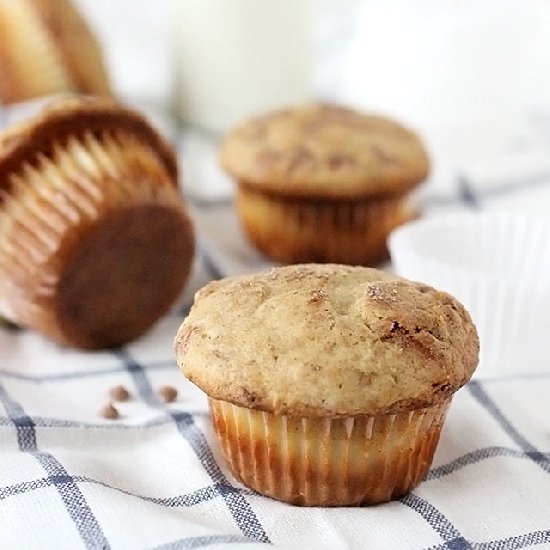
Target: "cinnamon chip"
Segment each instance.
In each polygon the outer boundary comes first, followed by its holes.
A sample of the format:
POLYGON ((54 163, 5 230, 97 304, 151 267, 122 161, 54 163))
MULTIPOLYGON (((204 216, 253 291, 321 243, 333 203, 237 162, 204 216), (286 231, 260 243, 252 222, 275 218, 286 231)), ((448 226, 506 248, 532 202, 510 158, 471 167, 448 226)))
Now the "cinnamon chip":
POLYGON ((127 401, 130 397, 130 393, 123 385, 118 385, 113 387, 109 390, 109 394, 111 398, 115 401, 123 402, 127 401))
POLYGON ((119 413, 117 409, 111 404, 113 403, 109 403, 103 407, 99 412, 102 417, 106 419, 114 420, 119 418, 119 413))
POLYGON ((170 403, 176 400, 178 395, 177 391, 174 387, 165 385, 167 386, 162 386, 158 389, 158 393, 161 397, 165 403, 170 403))

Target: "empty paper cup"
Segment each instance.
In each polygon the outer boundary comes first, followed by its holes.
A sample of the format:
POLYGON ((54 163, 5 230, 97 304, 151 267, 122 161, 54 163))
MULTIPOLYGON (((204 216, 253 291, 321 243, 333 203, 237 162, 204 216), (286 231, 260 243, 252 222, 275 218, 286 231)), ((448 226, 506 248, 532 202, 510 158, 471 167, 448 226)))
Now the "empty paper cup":
POLYGON ((463 214, 450 217, 418 220, 399 228, 390 236, 389 243, 393 265, 397 273, 408 278, 422 281, 453 294, 468 308, 479 331, 481 343, 481 359, 478 374, 487 375, 524 372, 549 369, 544 342, 550 325, 550 219, 509 215, 463 214))

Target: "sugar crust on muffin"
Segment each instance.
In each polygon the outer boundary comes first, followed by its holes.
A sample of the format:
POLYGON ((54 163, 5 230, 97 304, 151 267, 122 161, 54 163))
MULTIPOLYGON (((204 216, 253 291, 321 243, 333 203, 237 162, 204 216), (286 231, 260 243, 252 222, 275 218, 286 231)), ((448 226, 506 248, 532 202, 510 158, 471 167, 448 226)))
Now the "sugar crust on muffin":
POLYGON ((320 416, 380 415, 428 406, 445 400, 469 380, 477 364, 479 348, 478 337, 469 315, 461 304, 451 296, 423 284, 410 282, 384 272, 367 268, 315 264, 284 267, 262 274, 236 277, 211 283, 197 293, 194 306, 179 331, 176 341, 178 363, 186 376, 212 398, 224 400, 240 406, 280 414, 315 417, 320 416))
POLYGON ((295 198, 344 199, 403 193, 425 179, 429 171, 429 160, 422 142, 415 133, 392 119, 378 115, 362 113, 340 105, 320 103, 282 110, 245 121, 228 134, 221 147, 220 160, 226 171, 242 185, 256 191, 295 198))

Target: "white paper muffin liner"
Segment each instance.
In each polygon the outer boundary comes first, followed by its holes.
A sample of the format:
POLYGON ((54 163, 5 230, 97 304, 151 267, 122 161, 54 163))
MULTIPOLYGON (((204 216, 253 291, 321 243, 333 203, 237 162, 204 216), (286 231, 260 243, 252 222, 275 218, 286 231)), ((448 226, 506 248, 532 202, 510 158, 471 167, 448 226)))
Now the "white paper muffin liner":
POLYGON ((388 241, 394 269, 396 273, 409 279, 421 281, 448 292, 461 301, 469 311, 478 329, 481 343, 480 365, 475 376, 523 373, 550 369, 545 346, 547 336, 550 332, 550 219, 501 214, 463 214, 450 217, 419 220, 395 230, 388 241))
POLYGON ((287 415, 279 415, 242 407, 223 401, 209 398, 214 429, 224 457, 232 473, 245 485, 267 496, 301 506, 345 506, 382 503, 399 497, 416 487, 425 476, 432 462, 451 398, 426 408, 376 416, 352 416, 341 418, 309 418, 287 415))

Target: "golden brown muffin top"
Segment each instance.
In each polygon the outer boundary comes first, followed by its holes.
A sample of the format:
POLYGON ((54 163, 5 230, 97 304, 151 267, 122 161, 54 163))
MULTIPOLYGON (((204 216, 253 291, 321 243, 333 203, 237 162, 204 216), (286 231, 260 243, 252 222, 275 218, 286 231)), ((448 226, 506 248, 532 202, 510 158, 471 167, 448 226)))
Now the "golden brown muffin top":
POLYGON ((447 398, 469 380, 478 363, 479 345, 477 333, 469 315, 461 304, 449 295, 422 284, 408 281, 375 269, 328 264, 306 264, 273 269, 267 273, 236 277, 210 283, 197 293, 190 314, 179 329, 175 344, 178 363, 184 374, 210 396, 242 406, 280 414, 319 416, 375 415, 429 406, 447 398))
POLYGON ((342 106, 331 104, 314 104, 280 111, 248 120, 230 132, 221 146, 220 161, 225 170, 241 184, 264 192, 291 197, 349 199, 384 194, 402 193, 424 180, 428 175, 429 163, 426 151, 417 135, 396 122, 382 116, 363 114, 342 106))
POLYGON ((32 162, 41 155, 49 157, 57 144, 63 143, 72 136, 80 136, 86 133, 97 134, 105 132, 122 130, 138 137, 141 142, 147 144, 160 157, 175 185, 177 185, 178 173, 177 160, 173 150, 170 146, 149 123, 142 115, 121 105, 113 100, 86 96, 67 96, 53 100, 43 108, 38 115, 22 123, 12 126, 0 135, 0 188, 5 188, 9 183, 8 175, 17 171, 23 163, 32 162))

